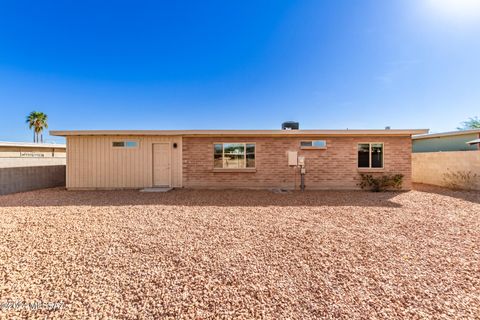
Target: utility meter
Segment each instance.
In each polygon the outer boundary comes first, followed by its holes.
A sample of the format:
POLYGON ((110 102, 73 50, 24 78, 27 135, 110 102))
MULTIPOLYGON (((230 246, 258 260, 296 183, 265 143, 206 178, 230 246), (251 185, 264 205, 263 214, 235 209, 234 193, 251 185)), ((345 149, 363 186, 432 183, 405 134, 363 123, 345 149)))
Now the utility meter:
POLYGON ((306 166, 305 165, 305 157, 303 156, 299 156, 298 159, 298 165, 302 167, 306 166))

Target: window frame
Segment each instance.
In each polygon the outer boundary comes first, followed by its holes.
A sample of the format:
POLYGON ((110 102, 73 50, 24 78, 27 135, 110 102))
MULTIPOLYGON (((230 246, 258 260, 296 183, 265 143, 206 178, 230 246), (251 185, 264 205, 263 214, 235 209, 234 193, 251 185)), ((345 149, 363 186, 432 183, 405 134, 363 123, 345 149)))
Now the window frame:
POLYGON ((257 147, 255 142, 215 142, 212 144, 213 150, 213 169, 216 171, 255 171, 257 163, 256 160, 257 147), (224 164, 225 152, 224 144, 239 144, 244 145, 244 162, 245 166, 242 168, 226 168, 223 166, 224 164), (254 167, 247 167, 247 145, 254 145, 254 149, 255 165, 254 167), (222 145, 222 163, 222 167, 215 167, 215 145, 220 145, 218 144, 222 145))
POLYGON ((327 140, 325 139, 315 139, 310 140, 301 140, 300 143, 300 149, 311 150, 316 150, 314 149, 323 150, 327 149, 327 140), (316 141, 323 141, 325 142, 325 146, 323 147, 314 146, 313 143, 316 141), (312 142, 312 146, 302 146, 303 141, 304 142, 312 142))
POLYGON ((356 147, 357 159, 357 169, 360 170, 384 170, 385 164, 384 162, 385 158, 385 143, 383 142, 358 142, 356 147), (369 146, 369 167, 359 167, 358 158, 358 146, 363 144, 368 144, 369 146), (372 167, 372 145, 376 145, 374 144, 378 144, 382 145, 382 167, 372 167))
POLYGON ((134 140, 131 139, 127 140, 112 140, 111 143, 111 147, 114 149, 135 149, 139 148, 140 144, 139 140, 134 140), (123 146, 115 146, 112 144, 116 143, 120 143, 118 142, 123 143, 123 146), (133 142, 137 145, 133 146, 127 146, 128 142, 129 144, 131 142, 133 142))

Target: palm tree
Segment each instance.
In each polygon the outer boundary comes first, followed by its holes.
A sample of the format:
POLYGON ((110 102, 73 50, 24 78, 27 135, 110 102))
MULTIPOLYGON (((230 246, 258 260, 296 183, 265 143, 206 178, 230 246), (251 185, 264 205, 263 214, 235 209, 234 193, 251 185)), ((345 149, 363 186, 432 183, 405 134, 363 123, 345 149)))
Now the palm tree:
POLYGON ((26 118, 26 122, 29 126, 29 130, 33 128, 33 142, 39 142, 39 134, 40 136, 40 140, 43 144, 43 130, 48 127, 48 122, 47 124, 48 116, 42 112, 32 111, 26 118))

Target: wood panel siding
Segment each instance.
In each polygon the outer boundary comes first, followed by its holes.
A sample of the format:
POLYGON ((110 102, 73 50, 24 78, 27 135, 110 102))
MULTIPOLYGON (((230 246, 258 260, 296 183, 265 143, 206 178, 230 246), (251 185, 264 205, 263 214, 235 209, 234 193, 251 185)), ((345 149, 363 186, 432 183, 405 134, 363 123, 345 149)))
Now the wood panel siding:
POLYGON ((413 140, 413 153, 434 152, 461 151, 469 151, 478 149, 477 145, 468 145, 467 142, 478 138, 479 133, 470 133, 461 135, 461 134, 438 137, 427 138, 417 139, 413 140))
POLYGON ((153 186, 153 179, 152 146, 156 143, 168 143, 171 149, 170 155, 171 159, 171 187, 182 187, 182 138, 173 136, 166 137, 158 136, 67 136, 67 176, 66 185, 68 189, 101 189, 144 188, 153 186), (139 146, 132 148, 116 148, 111 146, 114 141, 137 141, 139 146), (177 143, 177 148, 173 148, 173 143, 177 143))

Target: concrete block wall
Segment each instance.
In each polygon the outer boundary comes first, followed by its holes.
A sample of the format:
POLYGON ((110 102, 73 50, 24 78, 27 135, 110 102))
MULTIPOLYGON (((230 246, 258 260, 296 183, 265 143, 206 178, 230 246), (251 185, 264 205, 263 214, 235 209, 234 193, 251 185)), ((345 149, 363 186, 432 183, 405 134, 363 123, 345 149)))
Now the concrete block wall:
POLYGON ((41 166, 45 166, 66 165, 66 158, 64 157, 36 158, 31 158, 9 157, 0 157, 0 168, 13 167, 20 167, 41 166))
POLYGON ((65 186, 65 165, 51 165, 49 166, 12 167, 0 168, 0 195, 51 187, 65 186))

